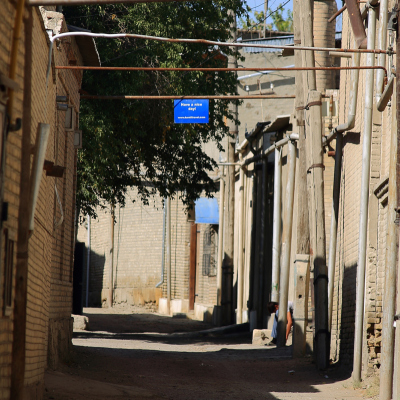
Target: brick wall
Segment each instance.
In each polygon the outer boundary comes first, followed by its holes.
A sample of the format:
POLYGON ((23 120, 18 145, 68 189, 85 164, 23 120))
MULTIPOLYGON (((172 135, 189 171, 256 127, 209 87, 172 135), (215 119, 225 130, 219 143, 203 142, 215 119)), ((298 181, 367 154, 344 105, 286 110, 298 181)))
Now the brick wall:
MULTIPOLYGON (((147 302, 158 302, 159 297, 166 296, 166 264, 164 264, 164 283, 156 290, 156 284, 160 282, 161 277, 163 225, 163 200, 158 196, 151 197, 149 206, 144 205, 139 201, 132 202, 136 195, 135 189, 128 192, 126 206, 123 208, 117 207, 115 212, 116 220, 114 231, 114 304, 143 304, 147 302)), ((110 213, 98 211, 98 219, 91 222, 91 247, 89 293, 90 305, 95 306, 106 305, 108 300, 111 233, 110 229, 111 225, 110 213)), ((190 226, 181 200, 173 199, 171 205, 171 291, 172 299, 188 299, 189 275, 189 256, 190 226)), ((87 244, 87 224, 78 227, 78 240, 87 244)), ((163 257, 167 257, 165 248, 163 257)))
MULTIPOLYGON (((33 399, 42 397, 44 381, 44 371, 47 366, 54 367, 68 352, 71 342, 72 329, 71 318, 72 296, 72 279, 74 227, 76 152, 73 143, 73 132, 65 132, 65 113, 56 110, 56 95, 69 95, 69 105, 79 112, 79 96, 78 92, 81 82, 81 75, 68 72, 58 73, 52 68, 47 93, 45 85, 49 43, 46 27, 53 22, 53 27, 65 32, 66 26, 61 14, 33 7, 33 53, 32 65, 24 66, 24 44, 22 39, 20 45, 16 80, 21 90, 17 91, 14 106, 14 118, 22 116, 23 82, 23 74, 28 68, 32 69, 31 145, 35 144, 38 124, 42 122, 50 124, 50 134, 45 159, 65 168, 63 178, 47 177, 44 171, 41 176, 40 187, 35 216, 35 227, 29 241, 25 383, 27 394, 33 399), (56 198, 55 184, 58 190, 63 216, 62 223, 59 203, 56 198), (61 222, 57 227, 55 220, 61 222)), ((8 229, 8 237, 15 241, 14 258, 16 250, 19 196, 21 148, 21 130, 10 133, 7 140, 4 191, 4 199, 9 205, 9 217, 2 227, 8 229)), ((0 346, 0 398, 9 398, 11 365, 12 329, 13 314, 3 316, 3 303, 1 305, 0 328, 1 333, 0 346)), ((14 22, 15 6, 13 2, 5 1, 0 4, 0 15, 7 17, 0 20, 0 28, 2 39, 0 47, 0 72, 8 77, 12 29, 14 22)), ((82 59, 74 39, 70 39, 69 44, 62 44, 54 48, 54 64, 59 65, 67 65, 72 54, 81 65, 82 59)), ((1 264, 1 304, 3 299, 4 281, 4 259, 1 264)), ((2 257, 4 253, 4 235, 2 235, 2 257)))

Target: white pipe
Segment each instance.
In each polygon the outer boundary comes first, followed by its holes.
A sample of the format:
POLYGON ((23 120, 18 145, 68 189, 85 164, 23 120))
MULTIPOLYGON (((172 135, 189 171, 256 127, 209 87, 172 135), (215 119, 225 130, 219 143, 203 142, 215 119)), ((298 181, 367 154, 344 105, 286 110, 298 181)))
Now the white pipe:
POLYGON ((32 169, 31 176, 30 203, 29 201, 30 209, 30 217, 29 230, 32 231, 34 230, 34 218, 37 201, 40 187, 41 179, 43 172, 44 161, 46 152, 47 146, 50 130, 50 125, 48 124, 40 123, 38 129, 37 135, 36 137, 35 152, 32 169))
MULTIPOLYGON (((379 21, 378 40, 378 49, 385 50, 387 46, 387 36, 388 14, 388 0, 381 0, 379 5, 380 9, 379 21)), ((376 103, 378 103, 382 94, 384 78, 386 73, 380 68, 377 72, 376 81, 376 103)), ((380 66, 385 67, 386 63, 386 54, 379 54, 377 57, 377 65, 380 66)))
MULTIPOLYGON (((369 187, 370 175, 371 144, 372 128, 374 75, 374 69, 366 70, 365 97, 364 124, 362 164, 361 187, 360 210, 359 237, 356 298, 355 332, 354 347, 353 376, 353 381, 357 384, 361 382, 362 366, 362 355, 364 312, 365 280, 367 241, 368 219, 369 187)), ((376 19, 376 10, 370 7, 368 15, 368 26, 367 49, 373 49, 375 45, 376 19)), ((374 66, 374 54, 367 54, 367 66, 374 66)))
POLYGON ((273 216, 272 262, 272 272, 271 295, 271 301, 275 302, 279 302, 279 285, 280 263, 281 216, 281 199, 282 193, 281 189, 282 171, 282 148, 275 148, 274 183, 274 193, 273 216))
POLYGON ((156 284, 156 288, 158 288, 163 284, 164 280, 164 274, 165 254, 165 235, 166 215, 166 203, 167 199, 165 198, 164 198, 163 209, 163 219, 162 238, 162 250, 161 269, 161 276, 160 281, 156 284))
POLYGON ((171 290, 171 197, 167 197, 167 233, 166 231, 167 238, 166 243, 167 241, 167 255, 166 259, 167 263, 167 301, 168 313, 170 313, 171 290))
MULTIPOLYGON (((328 262, 328 307, 329 323, 328 328, 331 329, 333 304, 334 281, 336 260, 337 234, 339 201, 340 197, 340 182, 342 155, 342 144, 343 138, 342 133, 352 129, 355 124, 355 117, 357 105, 359 78, 359 70, 356 69, 351 72, 351 84, 348 114, 347 122, 336 127, 332 131, 330 135, 326 138, 325 143, 328 144, 336 136, 336 151, 335 160, 334 181, 332 201, 331 223, 330 232, 329 257, 328 262)), ((360 54, 353 54, 353 66, 360 66, 360 54)))
POLYGON ((217 306, 221 306, 221 301, 222 279, 222 272, 223 250, 223 236, 224 220, 225 188, 225 182, 224 178, 225 174, 225 167, 222 168, 222 173, 220 177, 220 194, 219 217, 219 221, 218 244, 218 250, 217 273, 217 306))
POLYGON ((288 146, 288 174, 286 192, 284 216, 285 222, 283 226, 282 239, 282 262, 280 274, 279 303, 280 311, 278 317, 277 346, 281 347, 285 346, 286 342, 287 313, 289 281, 291 244, 293 215, 294 195, 295 178, 296 158, 296 146, 294 141, 289 141, 288 146))
MULTIPOLYGON (((265 75, 273 73, 276 73, 276 71, 260 71, 252 74, 241 76, 236 79, 239 81, 245 79, 250 78, 261 75, 265 75)), ((288 66, 283 67, 285 68, 292 68, 296 66, 294 65, 290 65, 288 66)))
MULTIPOLYGON (((237 312, 236 319, 237 325, 242 323, 243 297, 243 284, 244 280, 243 261, 243 242, 244 220, 244 169, 242 166, 239 173, 240 178, 239 179, 239 193, 240 197, 239 199, 240 203, 239 206, 238 239, 238 267, 237 290, 237 312)), ((243 159, 242 153, 239 153, 239 159, 241 163, 243 159)))
POLYGON ((89 289, 90 269, 90 263, 91 243, 91 219, 89 214, 87 214, 87 230, 88 228, 87 235, 87 261, 86 282, 86 307, 90 306, 89 305, 89 289))

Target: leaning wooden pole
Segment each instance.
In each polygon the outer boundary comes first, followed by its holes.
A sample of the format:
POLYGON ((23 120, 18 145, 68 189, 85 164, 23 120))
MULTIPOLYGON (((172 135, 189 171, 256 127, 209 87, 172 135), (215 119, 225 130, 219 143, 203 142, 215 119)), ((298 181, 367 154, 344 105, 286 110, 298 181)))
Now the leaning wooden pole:
MULTIPOLYGON (((314 273, 315 330, 314 335, 314 349, 317 368, 324 369, 328 368, 329 358, 328 303, 328 275, 326 261, 325 211, 324 202, 323 152, 322 131, 321 93, 316 90, 316 80, 315 71, 307 71, 305 74, 304 87, 308 89, 306 100, 306 120, 305 132, 306 136, 307 170, 310 233, 310 240, 311 268, 314 273)), ((301 39, 304 46, 313 46, 313 0, 303 0, 301 4, 301 21, 311 21, 311 23, 302 23, 301 39)), ((307 67, 315 66, 314 52, 303 52, 303 65, 307 67)))

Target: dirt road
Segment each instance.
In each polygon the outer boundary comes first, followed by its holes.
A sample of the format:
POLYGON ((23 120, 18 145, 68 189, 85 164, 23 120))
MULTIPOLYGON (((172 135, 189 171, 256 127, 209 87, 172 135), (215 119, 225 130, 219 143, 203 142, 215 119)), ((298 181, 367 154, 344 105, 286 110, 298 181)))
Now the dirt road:
POLYGON ((266 399, 299 399, 340 400, 372 399, 374 388, 352 389, 348 374, 335 366, 324 373, 317 372, 310 358, 299 360, 291 360, 291 346, 281 349, 264 346, 252 346, 250 334, 237 334, 197 333, 211 327, 203 323, 186 319, 161 316, 146 308, 135 308, 126 309, 84 309, 84 313, 89 317, 91 331, 78 331, 74 333, 74 350, 69 362, 61 366, 58 371, 47 371, 46 376, 46 386, 45 399, 63 400, 148 399, 196 400, 229 399, 251 400, 266 399))

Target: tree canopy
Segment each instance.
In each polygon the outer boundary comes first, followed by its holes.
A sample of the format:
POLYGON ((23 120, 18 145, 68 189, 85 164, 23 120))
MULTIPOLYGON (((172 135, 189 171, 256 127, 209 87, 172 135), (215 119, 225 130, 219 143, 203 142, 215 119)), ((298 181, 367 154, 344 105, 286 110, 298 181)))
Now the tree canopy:
MULTIPOLYGON (((229 113, 227 100, 210 100, 209 124, 174 124, 173 100, 81 100, 80 108, 80 126, 83 132, 83 147, 78 153, 77 207, 81 213, 96 216, 96 206, 124 204, 128 188, 136 187, 139 200, 148 203, 150 196, 157 193, 163 197, 179 195, 186 205, 197 198, 203 190, 210 196, 215 184, 208 174, 217 165, 203 150, 203 144, 213 140, 222 152, 221 140, 229 133, 226 121, 234 117, 229 113)), ((165 3, 97 5, 73 7, 66 7, 64 11, 68 24, 103 33, 133 33, 172 38, 200 38, 218 41, 227 41, 232 36, 229 28, 232 17, 227 10, 233 9, 240 17, 245 11, 240 0, 214 0, 209 1, 165 3)), ((210 95, 236 93, 236 79, 234 73, 222 72, 91 71, 85 71, 82 86, 83 91, 93 95, 210 95)), ((176 67, 226 67, 227 56, 236 50, 225 47, 221 49, 203 44, 169 43, 130 38, 116 39, 97 38, 96 43, 103 66, 176 67)))
MULTIPOLYGON (((272 23, 267 24, 266 29, 271 31, 276 30, 282 32, 293 32, 293 13, 290 9, 286 11, 286 18, 284 17, 283 12, 283 5, 280 3, 276 10, 268 9, 267 17, 272 19, 272 23)), ((264 11, 254 11, 254 18, 251 18, 249 13, 246 17, 240 17, 240 22, 243 29, 249 29, 262 30, 264 25, 265 16, 264 11)))

